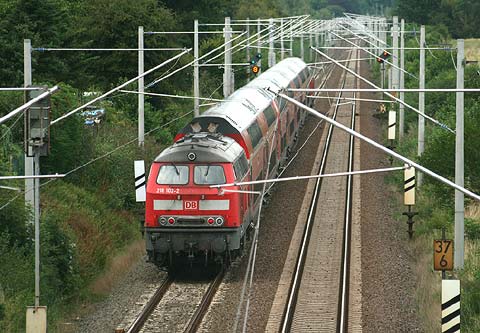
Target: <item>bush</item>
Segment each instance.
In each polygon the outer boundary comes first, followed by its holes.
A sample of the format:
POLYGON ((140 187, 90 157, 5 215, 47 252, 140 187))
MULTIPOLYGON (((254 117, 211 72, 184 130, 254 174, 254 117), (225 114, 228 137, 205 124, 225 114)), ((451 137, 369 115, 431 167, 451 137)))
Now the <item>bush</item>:
POLYGON ((465 234, 468 239, 476 240, 480 239, 480 223, 474 219, 470 218, 465 218, 465 234))

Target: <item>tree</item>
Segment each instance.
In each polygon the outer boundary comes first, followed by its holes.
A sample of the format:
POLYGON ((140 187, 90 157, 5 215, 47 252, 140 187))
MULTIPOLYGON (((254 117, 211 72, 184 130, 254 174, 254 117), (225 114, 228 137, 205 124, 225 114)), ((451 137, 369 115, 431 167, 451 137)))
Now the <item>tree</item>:
MULTIPOLYGON (((62 47, 65 31, 69 30, 70 22, 67 11, 67 2, 63 0, 16 0, 0 2, 0 13, 2 18, 0 22, 0 42, 2 46, 2 57, 0 57, 0 86, 18 86, 23 85, 23 39, 31 39, 33 46, 40 47, 62 47)), ((45 81, 54 81, 66 71, 65 63, 61 59, 59 55, 50 53, 39 55, 35 51, 32 58, 33 76, 34 80, 45 81)))

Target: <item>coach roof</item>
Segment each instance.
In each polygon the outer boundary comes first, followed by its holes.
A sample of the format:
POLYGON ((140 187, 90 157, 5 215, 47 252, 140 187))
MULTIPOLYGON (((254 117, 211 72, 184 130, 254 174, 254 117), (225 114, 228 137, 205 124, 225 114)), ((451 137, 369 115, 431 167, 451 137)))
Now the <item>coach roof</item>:
POLYGON ((240 145, 233 139, 229 137, 218 135, 214 135, 206 133, 197 133, 192 135, 188 135, 175 143, 171 146, 165 149, 156 157, 155 162, 193 162, 197 163, 220 162, 230 163, 235 161, 236 159, 243 151, 240 145), (191 153, 194 153, 195 158, 193 159, 191 153))

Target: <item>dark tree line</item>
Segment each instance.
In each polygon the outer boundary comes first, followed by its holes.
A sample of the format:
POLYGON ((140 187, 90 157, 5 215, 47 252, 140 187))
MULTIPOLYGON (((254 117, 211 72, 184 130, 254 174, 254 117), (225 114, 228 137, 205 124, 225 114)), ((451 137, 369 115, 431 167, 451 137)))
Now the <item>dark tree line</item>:
POLYGON ((479 37, 480 33, 478 27, 478 19, 480 15, 480 1, 476 0, 396 0, 396 13, 407 21, 427 25, 443 25, 447 27, 453 38, 472 38, 479 37))

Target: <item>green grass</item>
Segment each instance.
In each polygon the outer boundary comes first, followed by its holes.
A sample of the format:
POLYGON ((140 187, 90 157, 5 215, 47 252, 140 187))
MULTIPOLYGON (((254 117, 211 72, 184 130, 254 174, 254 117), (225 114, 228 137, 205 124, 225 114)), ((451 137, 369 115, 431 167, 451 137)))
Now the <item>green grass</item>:
POLYGON ((480 61, 480 39, 466 39, 465 42, 465 55, 467 60, 470 61, 480 61))

